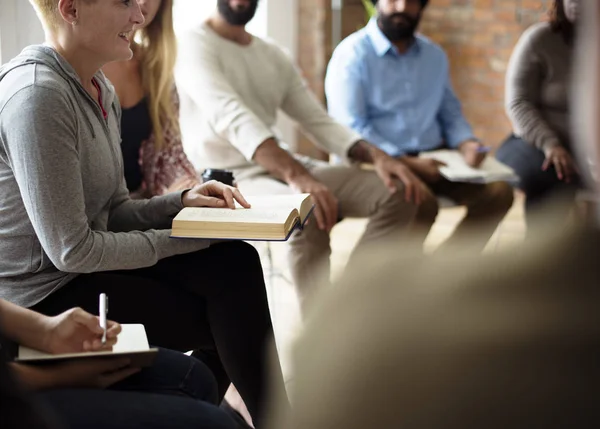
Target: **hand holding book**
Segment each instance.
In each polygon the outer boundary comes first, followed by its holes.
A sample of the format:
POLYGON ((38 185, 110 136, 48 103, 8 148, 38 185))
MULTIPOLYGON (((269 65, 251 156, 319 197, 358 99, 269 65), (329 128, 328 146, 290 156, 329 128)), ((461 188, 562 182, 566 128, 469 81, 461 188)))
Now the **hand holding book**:
POLYGON ((18 358, 10 364, 18 379, 27 387, 34 390, 48 388, 84 386, 89 387, 106 387, 138 371, 140 367, 149 365, 156 353, 156 349, 149 349, 143 325, 120 325, 115 322, 107 321, 106 341, 103 347, 101 339, 104 332, 100 325, 98 317, 77 308, 69 310, 57 316, 49 317, 0 299, 0 316, 6 336, 20 344, 18 358))
POLYGON ((239 203, 243 208, 250 208, 250 205, 238 189, 234 187, 214 180, 209 181, 195 186, 192 189, 185 191, 182 196, 182 202, 185 207, 202 207, 223 208, 236 209, 235 202, 239 203))
POLYGON ((490 149, 489 147, 482 145, 479 141, 473 140, 469 140, 464 142, 459 146, 459 150, 463 156, 466 162, 470 167, 477 168, 482 164, 486 157, 490 149))
POLYGON ((486 156, 481 164, 475 168, 469 165, 463 155, 455 150, 442 150, 423 152, 418 157, 424 159, 433 159, 441 162, 445 164, 439 168, 441 175, 446 179, 453 182, 476 183, 488 183, 496 181, 518 182, 518 177, 512 169, 498 161, 492 156, 486 156))
POLYGON ((337 200, 329 195, 329 191, 321 186, 313 187, 313 194, 257 196, 246 199, 235 186, 233 175, 230 171, 225 170, 207 169, 203 175, 203 179, 210 179, 183 194, 184 209, 173 219, 171 236, 177 238, 203 238, 218 241, 230 239, 239 240, 277 240, 286 241, 295 229, 302 229, 316 205, 314 199, 321 197, 329 203, 322 205, 331 208, 317 214, 320 228, 329 228, 331 214, 337 214, 337 200), (335 204, 330 207, 330 197, 334 199, 335 204))
POLYGON ((30 390, 37 390, 78 387, 83 388, 98 388, 103 389, 140 371, 140 368, 131 366, 131 360, 127 358, 104 359, 99 357, 89 359, 73 359, 50 365, 29 365, 18 363, 12 363, 12 369, 21 383, 30 390))
POLYGON ((248 200, 253 206, 249 209, 239 206, 234 210, 228 208, 186 207, 174 218, 172 228, 172 237, 181 238, 198 238, 216 240, 229 239, 238 240, 285 241, 295 229, 302 229, 314 208, 313 200, 310 194, 290 194, 287 195, 248 196, 248 200))

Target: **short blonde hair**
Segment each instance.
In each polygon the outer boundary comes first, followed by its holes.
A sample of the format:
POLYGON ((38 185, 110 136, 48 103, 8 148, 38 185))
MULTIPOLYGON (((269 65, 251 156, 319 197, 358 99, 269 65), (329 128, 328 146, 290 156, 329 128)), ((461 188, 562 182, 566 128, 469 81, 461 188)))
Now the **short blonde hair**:
POLYGON ((58 5, 58 0, 29 0, 32 5, 36 11, 38 17, 44 26, 51 29, 55 29, 57 25, 58 5))
MULTIPOLYGON (((58 27, 59 20, 58 7, 59 0, 29 0, 36 12, 45 29, 49 29, 54 30, 58 27)), ((95 0, 84 0, 89 3, 95 0)))

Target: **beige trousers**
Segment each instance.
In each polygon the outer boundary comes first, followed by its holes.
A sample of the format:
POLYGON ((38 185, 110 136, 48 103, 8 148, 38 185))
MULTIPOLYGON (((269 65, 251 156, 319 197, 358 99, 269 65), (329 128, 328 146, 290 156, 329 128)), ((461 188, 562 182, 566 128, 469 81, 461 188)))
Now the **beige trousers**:
MULTIPOLYGON (((407 235, 417 212, 417 206, 404 200, 404 187, 401 182, 397 182, 398 191, 392 195, 375 172, 362 170, 357 166, 335 166, 319 161, 304 158, 300 160, 315 178, 327 186, 339 201, 339 217, 348 218, 369 218, 366 229, 353 253, 363 247, 384 239, 388 240, 392 237, 400 243, 407 235)), ((313 218, 302 231, 297 231, 290 237, 288 257, 292 276, 304 312, 308 299, 319 284, 327 284, 329 280, 331 247, 329 233, 319 229, 313 218)), ((244 195, 280 194, 295 193, 288 185, 266 174, 239 180, 238 185, 244 195)), ((429 229, 423 225, 421 224, 424 239, 429 229)))

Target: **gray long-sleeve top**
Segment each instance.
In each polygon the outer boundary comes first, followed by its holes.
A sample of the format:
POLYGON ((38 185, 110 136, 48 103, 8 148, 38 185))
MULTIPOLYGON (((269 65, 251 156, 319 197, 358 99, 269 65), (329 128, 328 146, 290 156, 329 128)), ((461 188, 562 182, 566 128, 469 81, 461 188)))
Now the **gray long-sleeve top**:
POLYGON ((542 151, 558 145, 569 147, 571 139, 569 112, 569 98, 568 91, 572 65, 573 49, 564 39, 560 33, 552 31, 549 23, 538 23, 526 30, 518 42, 512 54, 506 75, 505 98, 505 106, 515 134, 542 151))
POLYGON ((112 87, 100 72, 94 76, 101 90, 103 108, 107 114, 106 120, 98 103, 86 92, 73 68, 56 51, 44 46, 34 46, 27 49, 0 70, 0 297, 24 306, 34 305, 81 273, 149 267, 162 258, 202 249, 208 245, 208 241, 172 239, 168 227, 172 218, 182 207, 181 194, 177 193, 148 200, 132 200, 125 185, 120 147, 120 107, 112 87))

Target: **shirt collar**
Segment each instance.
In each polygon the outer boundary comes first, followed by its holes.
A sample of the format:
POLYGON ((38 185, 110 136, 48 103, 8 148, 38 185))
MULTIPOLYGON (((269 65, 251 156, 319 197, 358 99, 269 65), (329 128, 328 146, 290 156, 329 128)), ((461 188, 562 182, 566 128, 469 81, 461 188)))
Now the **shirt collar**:
MULTIPOLYGON (((382 57, 390 52, 400 56, 397 49, 382 32, 377 23, 376 16, 368 22, 366 29, 369 37, 377 55, 382 57)), ((420 41, 418 37, 415 37, 414 42, 407 52, 407 53, 418 52, 420 41)))

